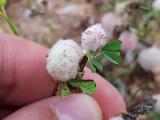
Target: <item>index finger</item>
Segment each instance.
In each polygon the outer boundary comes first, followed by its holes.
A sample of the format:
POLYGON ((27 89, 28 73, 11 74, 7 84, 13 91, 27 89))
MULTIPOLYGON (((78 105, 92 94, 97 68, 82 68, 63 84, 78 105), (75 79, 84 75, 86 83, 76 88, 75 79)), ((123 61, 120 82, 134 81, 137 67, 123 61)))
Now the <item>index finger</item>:
POLYGON ((31 41, 19 37, 15 37, 7 34, 1 34, 0 37, 0 100, 0 104, 12 105, 21 106, 25 105, 50 96, 52 95, 56 84, 55 82, 48 74, 45 67, 46 65, 45 58, 48 52, 48 49, 32 42, 29 42, 31 41))

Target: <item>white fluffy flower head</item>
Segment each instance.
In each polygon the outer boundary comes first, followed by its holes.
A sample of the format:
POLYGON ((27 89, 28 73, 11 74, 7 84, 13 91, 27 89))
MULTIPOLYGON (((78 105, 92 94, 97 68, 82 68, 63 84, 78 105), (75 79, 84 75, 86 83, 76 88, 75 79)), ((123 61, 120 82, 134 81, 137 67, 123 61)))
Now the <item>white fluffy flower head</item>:
POLYGON ((156 47, 152 47, 147 49, 146 49, 140 52, 138 59, 138 62, 143 69, 147 71, 152 71, 160 69, 160 49, 156 47))
POLYGON ((81 41, 82 43, 82 47, 85 53, 86 52, 95 51, 104 46, 110 39, 110 34, 108 33, 106 33, 101 24, 96 24, 94 25, 93 25, 87 29, 82 33, 82 37, 81 41))
POLYGON ((152 7, 157 10, 160 10, 160 0, 155 0, 153 3, 152 7))
POLYGON ((114 30, 115 27, 118 26, 122 25, 122 20, 119 15, 116 14, 112 12, 108 12, 110 13, 107 13, 102 17, 101 22, 105 30, 111 33, 112 34, 114 30))
POLYGON ((47 60, 47 66, 46 66, 49 73, 55 80, 66 81, 70 80, 75 78, 78 72, 79 67, 79 63, 82 57, 83 57, 83 53, 81 48, 79 47, 77 43, 72 40, 68 39, 69 40, 59 40, 51 49, 48 55, 47 60))
POLYGON ((79 26, 80 25, 82 20, 82 16, 83 16, 80 11, 78 5, 74 4, 69 4, 67 5, 62 8, 58 10, 57 9, 57 13, 59 16, 60 20, 64 25, 69 26, 75 28, 79 26))
POLYGON ((158 95, 153 95, 152 97, 155 101, 155 103, 153 107, 153 110, 158 113, 160 113, 160 94, 156 94, 158 95))
POLYGON ((119 37, 119 40, 123 41, 122 42, 122 49, 123 51, 127 51, 131 50, 131 51, 135 50, 137 46, 137 42, 138 40, 136 34, 134 32, 130 32, 127 31, 123 32, 122 32, 119 37))
POLYGON ((122 116, 121 115, 116 117, 112 117, 108 120, 124 120, 122 116))

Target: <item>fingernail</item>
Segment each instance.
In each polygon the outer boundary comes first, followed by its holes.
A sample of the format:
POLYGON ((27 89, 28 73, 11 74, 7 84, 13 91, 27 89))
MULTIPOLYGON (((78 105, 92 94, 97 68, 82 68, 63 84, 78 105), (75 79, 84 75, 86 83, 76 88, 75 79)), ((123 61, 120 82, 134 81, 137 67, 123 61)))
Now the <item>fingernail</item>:
POLYGON ((76 94, 73 94, 75 95, 71 95, 63 98, 58 101, 53 108, 55 113, 56 113, 59 120, 102 120, 102 114, 99 106, 92 97, 91 97, 87 95, 79 94, 80 95, 76 94))

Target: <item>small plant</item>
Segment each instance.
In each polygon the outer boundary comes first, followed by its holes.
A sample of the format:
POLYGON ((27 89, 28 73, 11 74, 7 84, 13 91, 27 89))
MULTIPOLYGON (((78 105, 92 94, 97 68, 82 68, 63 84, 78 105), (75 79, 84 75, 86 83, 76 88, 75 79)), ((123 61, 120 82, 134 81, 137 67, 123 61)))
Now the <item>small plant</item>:
POLYGON ((19 35, 20 35, 18 31, 17 30, 17 29, 11 20, 8 16, 5 10, 5 6, 7 1, 5 0, 0 0, 0 15, 8 24, 14 34, 18 36, 19 35))
POLYGON ((120 63, 120 51, 122 44, 123 43, 119 40, 114 40, 110 41, 110 34, 105 32, 101 24, 97 24, 90 27, 83 32, 82 35, 81 44, 82 42, 82 48, 77 45, 73 40, 61 40, 56 43, 52 48, 49 53, 47 59, 47 69, 49 73, 52 77, 60 82, 59 91, 59 95, 62 96, 66 96, 72 93, 72 92, 79 91, 86 94, 91 94, 95 92, 96 92, 96 83, 92 80, 83 80, 84 68, 87 64, 88 65, 92 72, 101 71, 102 71, 103 67, 101 63, 101 59, 104 58, 116 64, 120 63))

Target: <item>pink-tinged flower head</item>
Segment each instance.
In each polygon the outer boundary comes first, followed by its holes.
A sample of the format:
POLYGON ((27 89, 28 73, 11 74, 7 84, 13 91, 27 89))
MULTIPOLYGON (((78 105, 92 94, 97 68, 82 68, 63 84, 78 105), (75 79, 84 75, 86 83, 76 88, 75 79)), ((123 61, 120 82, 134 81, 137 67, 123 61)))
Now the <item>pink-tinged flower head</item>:
POLYGON ((131 51, 136 49, 137 45, 137 40, 138 42, 137 38, 136 34, 135 34, 132 32, 125 31, 127 32, 122 32, 119 37, 119 40, 123 41, 122 42, 122 50, 125 51, 131 50, 131 51))
POLYGON ((160 10, 160 0, 155 0, 152 5, 152 7, 156 10, 160 10))
POLYGON ((156 70, 160 70, 160 49, 156 47, 152 47, 141 51, 138 58, 138 62, 143 69, 147 71, 152 71, 152 72, 156 70))
POLYGON ((122 25, 122 21, 120 17, 116 14, 112 12, 108 12, 110 13, 106 13, 102 18, 101 21, 102 25, 106 31, 110 32, 112 34, 114 30, 115 27, 118 26, 122 25))
POLYGON ((96 24, 94 25, 93 25, 87 29, 82 33, 82 40, 81 38, 82 47, 84 51, 85 52, 96 51, 100 48, 104 46, 105 46, 105 45, 110 39, 110 34, 108 33, 106 33, 101 24, 96 24))
POLYGON ((72 40, 68 39, 69 40, 61 40, 56 43, 51 49, 48 55, 47 60, 47 64, 46 68, 47 68, 49 74, 56 80, 65 81, 70 80, 75 78, 78 72, 80 59, 83 57, 83 53, 81 48, 77 45, 77 43, 72 40))

